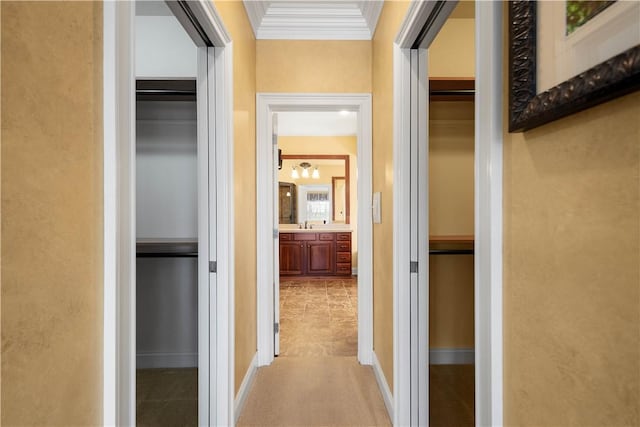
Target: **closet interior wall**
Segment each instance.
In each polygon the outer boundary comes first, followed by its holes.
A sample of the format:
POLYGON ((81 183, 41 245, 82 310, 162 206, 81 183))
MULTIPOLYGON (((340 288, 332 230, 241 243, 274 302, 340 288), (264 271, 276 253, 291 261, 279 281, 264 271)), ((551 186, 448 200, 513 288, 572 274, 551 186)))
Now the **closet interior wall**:
POLYGON ((474 225, 474 106, 471 80, 471 93, 468 89, 432 92, 429 108, 429 207, 430 251, 429 304, 430 364, 448 364, 473 363, 474 335, 474 266, 473 247, 474 225))
POLYGON ((197 368, 198 328, 197 219, 197 142, 195 80, 164 80, 137 81, 136 159, 137 249, 137 368, 197 368))

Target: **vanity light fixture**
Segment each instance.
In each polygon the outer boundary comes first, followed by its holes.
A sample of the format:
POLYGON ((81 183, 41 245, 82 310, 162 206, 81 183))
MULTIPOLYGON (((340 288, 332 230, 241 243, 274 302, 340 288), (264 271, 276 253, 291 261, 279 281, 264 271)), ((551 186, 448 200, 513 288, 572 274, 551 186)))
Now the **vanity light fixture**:
POLYGON ((320 177, 318 169, 318 167, 316 166, 313 171, 312 176, 313 179, 319 179, 320 177))
MULTIPOLYGON (((291 178, 294 179, 298 179, 300 176, 297 170, 296 166, 294 166, 292 167, 291 178)), ((304 172, 303 173, 304 175, 304 172)))
POLYGON ((302 170, 301 176, 304 178, 309 178, 309 170, 308 170, 311 166, 311 164, 307 162, 302 162, 304 163, 300 163, 300 168, 301 166, 302 170))

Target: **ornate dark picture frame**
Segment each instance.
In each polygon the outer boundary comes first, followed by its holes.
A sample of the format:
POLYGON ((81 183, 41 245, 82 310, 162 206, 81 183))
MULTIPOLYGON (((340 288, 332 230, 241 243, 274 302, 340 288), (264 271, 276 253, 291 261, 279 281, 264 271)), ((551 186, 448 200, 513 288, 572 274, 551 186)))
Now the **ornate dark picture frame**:
POLYGON ((520 132, 531 129, 634 91, 640 89, 640 45, 631 48, 544 92, 537 94, 536 86, 536 36, 537 32, 536 21, 537 2, 525 0, 509 1, 509 132, 520 132))

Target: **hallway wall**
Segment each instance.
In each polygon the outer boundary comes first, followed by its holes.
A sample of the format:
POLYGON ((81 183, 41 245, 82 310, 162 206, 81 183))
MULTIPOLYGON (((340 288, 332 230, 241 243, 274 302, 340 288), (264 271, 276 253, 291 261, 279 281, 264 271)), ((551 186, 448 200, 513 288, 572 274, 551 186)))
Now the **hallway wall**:
POLYGON ((579 425, 640 425, 640 173, 640 93, 637 92, 524 133, 510 134, 505 130, 504 158, 504 425, 535 426, 579 425))
POLYGON ((98 2, 8 2, 1 2, 2 109, 1 126, 2 140, 1 201, 2 257, 1 261, 2 381, 1 400, 3 425, 96 425, 101 422, 102 384, 102 4, 98 2))
POLYGON ((384 2, 373 41, 373 192, 381 192, 381 224, 373 224, 374 330, 374 349, 389 386, 393 390, 393 210, 393 43, 409 5, 407 1, 384 2))
POLYGON ((256 289, 257 280, 256 263, 256 176, 255 172, 256 158, 255 146, 256 108, 256 41, 242 2, 221 0, 214 2, 233 41, 234 125, 234 156, 235 266, 235 392, 237 393, 241 383, 257 350, 256 289))
POLYGON ((256 61, 257 71, 256 88, 258 92, 307 93, 371 93, 371 41, 363 41, 262 40, 258 40, 256 61))

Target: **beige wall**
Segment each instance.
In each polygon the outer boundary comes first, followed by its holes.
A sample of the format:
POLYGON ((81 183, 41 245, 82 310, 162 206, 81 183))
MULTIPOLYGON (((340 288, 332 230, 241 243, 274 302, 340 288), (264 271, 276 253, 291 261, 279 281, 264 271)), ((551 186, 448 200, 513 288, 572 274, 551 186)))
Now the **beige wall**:
POLYGON ((505 424, 529 426, 585 425, 640 425, 640 417, 640 102, 640 93, 635 93, 524 133, 505 134, 504 158, 504 324, 505 424))
POLYGON ((256 42, 242 2, 238 1, 216 1, 216 6, 233 40, 234 118, 234 140, 235 172, 234 177, 235 209, 235 255, 236 259, 235 278, 235 388, 237 392, 257 349, 256 314, 257 307, 256 302, 256 182, 255 167, 256 163, 255 142, 256 42))
POLYGON ((452 18, 447 20, 435 39, 429 49, 428 68, 430 77, 471 77, 475 76, 475 19, 468 19, 452 18))
POLYGON ((393 42, 407 10, 409 2, 395 1, 384 4, 373 41, 373 182, 373 192, 381 192, 381 214, 382 224, 373 224, 373 238, 374 348, 384 374, 391 389, 393 389, 393 214, 393 50, 393 42))
MULTIPOLYGON (((350 185, 350 223, 353 229, 352 238, 352 267, 357 269, 357 217, 358 213, 357 194, 357 136, 320 136, 316 137, 302 136, 280 136, 278 139, 278 144, 283 154, 336 154, 349 155, 350 185)), ((292 181, 288 178, 287 183, 292 181)))
POLYGON ((1 2, 2 14, 2 113, 2 219, 2 366, 2 425, 95 425, 101 422, 102 309, 102 7, 100 2, 5 2, 1 2))
POLYGON ((310 93, 371 93, 371 43, 367 41, 301 41, 279 40, 257 40, 257 92, 310 93))
MULTIPOLYGON (((429 108, 429 234, 437 236, 452 235, 474 235, 474 102, 446 102, 431 102, 429 108)), ((429 312, 430 348, 474 348, 474 257, 467 255, 437 255, 430 257, 430 308, 429 312)))

